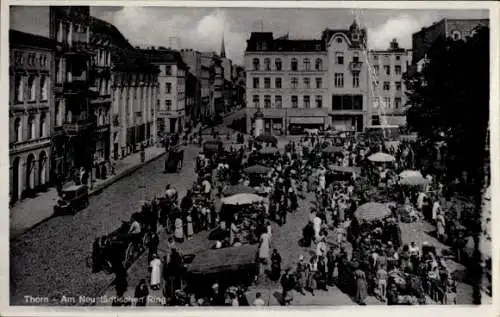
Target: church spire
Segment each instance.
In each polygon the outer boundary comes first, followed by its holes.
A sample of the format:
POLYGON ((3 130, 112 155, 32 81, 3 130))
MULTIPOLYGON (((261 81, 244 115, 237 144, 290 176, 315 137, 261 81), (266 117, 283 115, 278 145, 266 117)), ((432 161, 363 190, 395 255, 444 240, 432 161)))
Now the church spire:
POLYGON ((227 57, 226 56, 225 48, 224 37, 224 33, 223 31, 221 43, 221 47, 220 56, 223 58, 227 57))

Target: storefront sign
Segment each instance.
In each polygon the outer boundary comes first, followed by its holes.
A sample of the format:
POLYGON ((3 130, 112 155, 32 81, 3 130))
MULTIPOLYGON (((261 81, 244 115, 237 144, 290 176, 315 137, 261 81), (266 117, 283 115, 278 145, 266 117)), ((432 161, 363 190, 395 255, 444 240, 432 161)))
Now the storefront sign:
POLYGON ((289 120, 291 124, 324 124, 324 118, 322 117, 290 117, 289 120))

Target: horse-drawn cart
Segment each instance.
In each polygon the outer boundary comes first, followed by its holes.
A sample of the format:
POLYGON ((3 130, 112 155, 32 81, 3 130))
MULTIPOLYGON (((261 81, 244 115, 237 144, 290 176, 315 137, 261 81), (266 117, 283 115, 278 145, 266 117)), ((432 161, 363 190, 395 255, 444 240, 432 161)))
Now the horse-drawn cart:
POLYGON ((180 147, 175 147, 170 150, 167 154, 167 155, 165 159, 165 172, 170 173, 178 172, 182 169, 184 156, 184 150, 180 147))

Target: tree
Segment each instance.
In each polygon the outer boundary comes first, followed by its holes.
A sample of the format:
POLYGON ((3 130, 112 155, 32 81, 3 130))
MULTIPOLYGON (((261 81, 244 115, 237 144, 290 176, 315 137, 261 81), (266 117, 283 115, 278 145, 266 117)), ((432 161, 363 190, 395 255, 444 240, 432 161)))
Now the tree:
POLYGON ((447 146, 447 153, 446 157, 448 176, 453 177, 460 177, 463 170, 467 173, 469 182, 476 182, 481 181, 480 176, 484 160, 484 153, 489 114, 489 27, 481 27, 476 29, 476 33, 465 41, 440 38, 433 43, 427 55, 429 61, 420 73, 415 72, 405 74, 409 108, 407 112, 408 126, 418 133, 421 140, 428 145, 433 144, 438 141, 444 141, 447 146))
MULTIPOLYGON (((475 260, 469 270, 474 283, 473 302, 477 304, 481 302, 480 288, 482 273, 478 248, 480 227, 482 190, 484 186, 484 170, 486 154, 486 140, 489 117, 489 27, 479 27, 473 36, 464 41, 456 41, 441 38, 435 41, 428 53, 429 63, 425 65, 423 71, 406 75, 405 82, 408 92, 410 108, 407 113, 408 125, 419 134, 424 150, 440 141, 446 145, 446 153, 444 158, 448 180, 461 177, 464 171, 467 176, 468 192, 473 199, 476 207, 472 217, 466 225, 475 232, 474 241, 476 245, 475 260)), ((430 157, 431 163, 434 158, 430 157)))

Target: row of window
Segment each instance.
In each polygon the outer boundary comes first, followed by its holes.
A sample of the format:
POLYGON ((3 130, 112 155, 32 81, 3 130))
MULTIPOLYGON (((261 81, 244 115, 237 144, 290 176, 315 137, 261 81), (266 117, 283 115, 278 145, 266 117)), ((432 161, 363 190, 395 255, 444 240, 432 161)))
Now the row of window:
MULTIPOLYGON (((308 58, 303 58, 303 69, 301 70, 307 71, 312 71, 311 64, 311 60, 308 58)), ((320 57, 315 60, 314 69, 316 71, 323 71, 323 61, 320 57)), ((255 57, 252 62, 254 71, 261 71, 260 59, 255 57)), ((274 65, 274 70, 279 71, 283 70, 282 60, 276 57, 274 65)), ((264 64, 263 71, 271 71, 271 58, 264 58, 264 64)), ((292 58, 290 68, 293 71, 298 71, 298 58, 292 58)))
POLYGON ((56 32, 56 38, 58 42, 65 43, 71 45, 73 40, 74 41, 88 43, 90 40, 90 28, 81 24, 77 24, 70 22, 65 23, 61 22, 60 21, 58 29, 56 32))
MULTIPOLYGON (((14 129, 13 142, 18 143, 16 142, 21 142, 27 140, 33 140, 37 138, 37 128, 36 130, 37 123, 37 119, 35 115, 29 115, 27 122, 27 134, 25 137, 23 134, 23 126, 21 117, 17 117, 14 122, 14 129)), ((48 136, 47 121, 47 117, 45 112, 40 114, 38 125, 39 126, 38 133, 38 138, 42 138, 48 136)))
MULTIPOLYGON (((389 81, 384 81, 382 87, 383 90, 386 91, 390 91, 391 87, 391 82, 389 81)), ((402 83, 401 81, 398 81, 394 82, 394 87, 396 91, 401 91, 402 89, 402 83)), ((373 84, 373 90, 377 90, 379 83, 380 82, 375 81, 371 84, 373 84)))
POLYGON ((111 64, 111 54, 109 51, 105 51, 100 49, 97 49, 97 51, 95 55, 94 56, 94 64, 100 66, 110 66, 111 64))
MULTIPOLYGON (((28 54, 27 55, 27 62, 28 66, 36 66, 41 68, 45 68, 47 65, 48 60, 48 56, 45 54, 30 53, 28 54)), ((15 55, 15 63, 16 65, 20 65, 24 64, 24 56, 23 52, 16 52, 15 55)))
MULTIPOLYGON (((373 59, 376 61, 380 60, 379 59, 379 55, 373 55, 373 59)), ((385 60, 388 61, 390 60, 390 55, 383 55, 385 60)), ((396 61, 400 61, 401 59, 401 55, 396 55, 395 57, 396 61)))
POLYGON ((25 76, 16 76, 14 81, 15 87, 15 103, 21 103, 26 100, 30 102, 35 102, 37 99, 37 87, 39 90, 39 101, 47 101, 49 93, 49 80, 48 76, 44 75, 32 75, 27 77, 25 76))
MULTIPOLYGON (((382 107, 386 108, 387 109, 398 109, 402 107, 402 98, 400 97, 396 97, 393 99, 392 99, 389 97, 384 97, 382 107)), ((374 108, 379 108, 379 102, 375 101, 374 104, 374 108)))
MULTIPOLYGON (((402 69, 401 65, 398 65, 394 66, 394 74, 397 75, 401 75, 402 73, 402 69)), ((391 68, 389 65, 385 65, 383 66, 384 74, 387 75, 391 75, 391 68)), ((377 75, 380 73, 380 69, 379 65, 373 65, 373 70, 377 75)))
MULTIPOLYGON (((281 95, 274 95, 274 104, 272 104, 271 95, 264 95, 264 108, 282 108, 283 104, 282 105, 283 99, 281 95)), ((303 104, 303 108, 311 108, 311 96, 306 95, 302 98, 303 104)), ((317 95, 314 100, 316 108, 323 108, 323 98, 321 95, 317 95)), ((299 108, 299 98, 295 95, 291 95, 291 104, 292 108, 299 108)), ((252 95, 252 101, 255 108, 260 107, 260 95, 252 95)))
MULTIPOLYGON (((305 77, 307 78, 303 78, 303 88, 307 89, 311 88, 311 78, 305 77)), ((264 80, 264 84, 263 89, 271 89, 271 78, 265 76, 264 80)), ((282 89, 282 78, 278 77, 274 81, 274 88, 278 89, 282 89)), ((253 77, 253 88, 256 89, 262 88, 260 86, 260 77, 253 77)), ((290 82, 291 84, 290 88, 297 89, 298 85, 299 80, 295 77, 293 77, 290 82)), ((318 77, 319 78, 315 78, 315 88, 323 88, 323 82, 322 78, 318 77)))

